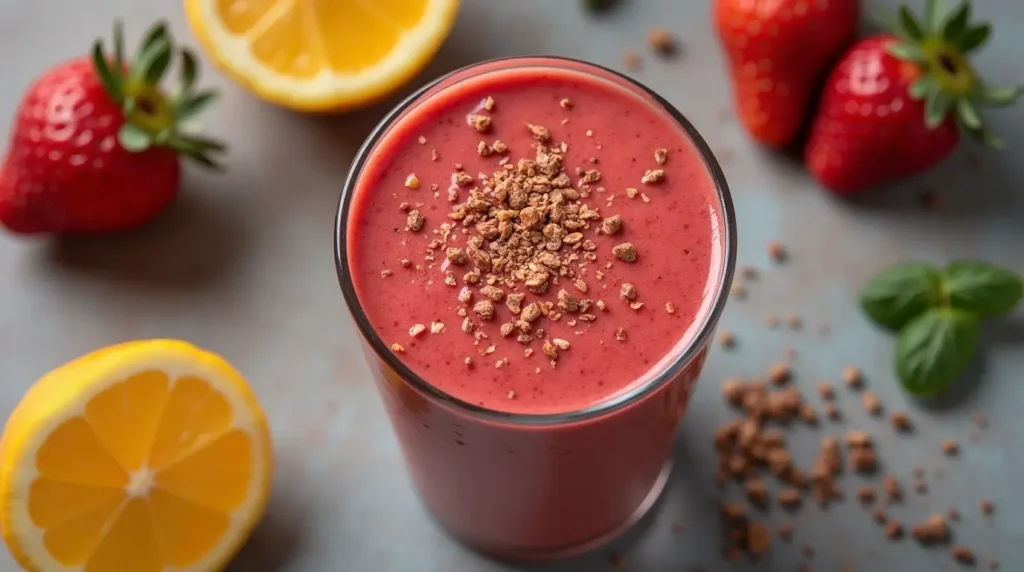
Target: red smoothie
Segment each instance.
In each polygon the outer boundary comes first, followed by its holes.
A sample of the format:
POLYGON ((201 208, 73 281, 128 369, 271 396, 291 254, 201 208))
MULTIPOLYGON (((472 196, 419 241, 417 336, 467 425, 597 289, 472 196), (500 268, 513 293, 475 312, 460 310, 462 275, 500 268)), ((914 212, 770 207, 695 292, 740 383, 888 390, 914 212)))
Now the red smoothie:
POLYGON ((557 556, 584 549, 618 534, 649 507, 665 482, 675 431, 703 359, 732 266, 731 216, 707 157, 678 118, 645 90, 618 76, 585 64, 544 57, 485 63, 445 78, 390 118, 360 156, 343 199, 339 243, 342 285, 367 341, 371 362, 414 480, 429 508, 453 533, 478 549, 514 558, 557 556))

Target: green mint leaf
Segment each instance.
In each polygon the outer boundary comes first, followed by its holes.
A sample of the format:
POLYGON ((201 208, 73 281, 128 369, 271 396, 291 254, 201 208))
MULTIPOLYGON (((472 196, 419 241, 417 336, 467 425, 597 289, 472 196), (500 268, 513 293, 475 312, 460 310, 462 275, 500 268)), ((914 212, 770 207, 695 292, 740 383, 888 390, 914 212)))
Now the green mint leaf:
POLYGON ((150 135, 140 128, 130 123, 125 123, 118 132, 118 141, 124 149, 130 152, 140 152, 144 151, 150 147, 152 143, 150 135))
POLYGON ((923 263, 903 263, 886 269, 865 286, 860 295, 860 305, 869 318, 878 325, 896 331, 900 329, 913 319, 939 304, 942 275, 938 269, 923 263))
POLYGON ((944 290, 948 301, 951 307, 974 313, 983 318, 1002 316, 1013 310, 1024 296, 1024 280, 1014 272, 985 262, 969 260, 952 262, 945 271, 944 290))
POLYGON ((950 308, 933 308, 910 322, 900 333, 895 352, 895 363, 898 376, 906 390, 915 395, 924 396, 934 395, 944 390, 963 373, 970 362, 978 346, 980 325, 977 316, 972 313, 950 308))

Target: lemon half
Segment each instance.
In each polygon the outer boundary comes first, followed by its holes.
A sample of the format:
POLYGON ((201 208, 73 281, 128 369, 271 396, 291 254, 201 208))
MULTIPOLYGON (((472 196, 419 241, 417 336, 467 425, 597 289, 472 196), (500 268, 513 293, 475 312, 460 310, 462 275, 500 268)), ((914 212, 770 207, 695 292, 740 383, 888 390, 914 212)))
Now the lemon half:
POLYGON ((365 106, 393 92, 406 83, 434 56, 451 30, 459 9, 459 0, 185 0, 185 8, 190 23, 201 44, 217 66, 264 99, 294 109, 306 111, 341 111, 365 106))
POLYGON ((179 340, 150 340, 116 345, 81 357, 47 374, 34 385, 9 418, 0 441, 0 532, 17 562, 27 571, 144 572, 185 571, 208 572, 222 569, 244 542, 264 512, 271 484, 272 448, 265 416, 245 380, 222 358, 179 340))

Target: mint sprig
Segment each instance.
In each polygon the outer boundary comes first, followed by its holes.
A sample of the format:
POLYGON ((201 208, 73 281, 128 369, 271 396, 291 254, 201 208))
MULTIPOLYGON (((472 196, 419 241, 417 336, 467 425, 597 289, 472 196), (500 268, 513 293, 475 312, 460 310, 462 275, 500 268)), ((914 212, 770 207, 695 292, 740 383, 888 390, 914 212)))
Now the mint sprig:
POLYGON ((899 334, 895 353, 896 372, 904 387, 913 394, 925 396, 941 392, 963 373, 977 349, 981 320, 1006 315, 1016 307, 1024 296, 1024 279, 1013 271, 985 262, 973 260, 954 261, 944 271, 921 262, 906 262, 886 269, 864 287, 860 299, 861 307, 873 322, 899 334))

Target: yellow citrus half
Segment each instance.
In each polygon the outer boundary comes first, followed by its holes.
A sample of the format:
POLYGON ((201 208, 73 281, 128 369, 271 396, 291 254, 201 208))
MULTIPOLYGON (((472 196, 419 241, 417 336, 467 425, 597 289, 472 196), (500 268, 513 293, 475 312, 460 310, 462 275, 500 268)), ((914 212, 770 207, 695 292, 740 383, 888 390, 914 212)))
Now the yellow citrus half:
POLYGON ((135 341, 102 349, 77 359, 45 375, 29 391, 9 418, 0 441, 0 532, 16 561, 27 571, 144 572, 221 570, 241 546, 265 510, 272 476, 272 447, 265 417, 253 392, 238 372, 222 358, 179 340, 135 341))
POLYGON ((365 106, 393 92, 410 80, 435 55, 451 29, 459 9, 459 0, 184 0, 187 17, 200 43, 217 66, 261 97, 284 106, 305 111, 340 111, 365 106))

